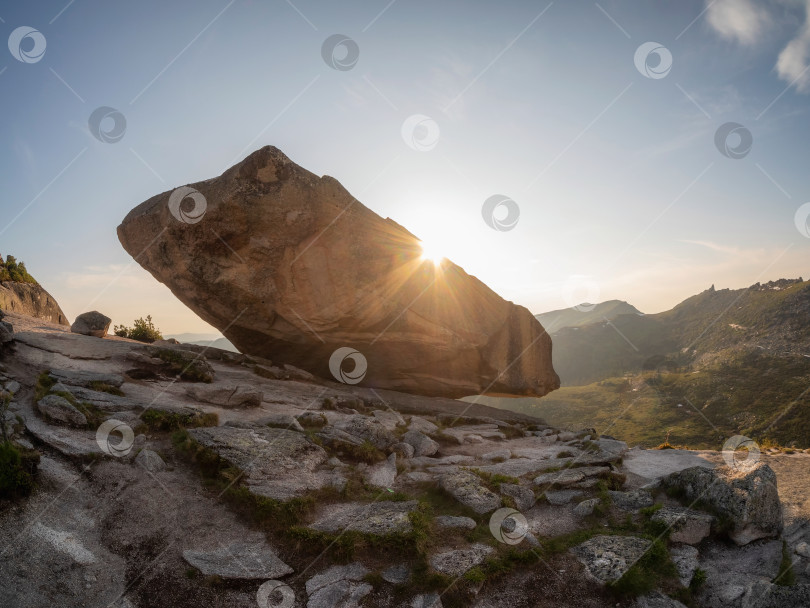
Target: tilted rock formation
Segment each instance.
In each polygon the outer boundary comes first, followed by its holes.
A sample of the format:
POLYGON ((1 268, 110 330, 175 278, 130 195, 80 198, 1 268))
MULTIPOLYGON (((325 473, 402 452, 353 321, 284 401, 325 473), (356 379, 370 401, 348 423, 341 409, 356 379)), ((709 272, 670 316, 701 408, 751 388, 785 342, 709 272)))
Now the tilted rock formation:
POLYGON ((0 309, 39 318, 49 322, 64 325, 69 325, 68 319, 54 298, 43 288, 39 284, 4 281, 0 285, 0 309))
MULTIPOLYGON (((218 328, 241 352, 290 363, 325 377, 331 377, 329 362, 334 350, 347 346, 359 350, 369 364, 362 385, 425 394, 463 396, 483 391, 542 396, 560 385, 551 363, 551 340, 539 322, 526 309, 505 300, 447 259, 439 265, 422 259, 419 239, 393 221, 381 218, 352 197, 333 177, 319 177, 296 165, 277 149, 269 146, 260 149, 218 177, 154 197, 132 210, 117 229, 120 242, 134 258, 204 320, 218 328)), ((346 362, 345 372, 352 373, 352 363, 346 362)))

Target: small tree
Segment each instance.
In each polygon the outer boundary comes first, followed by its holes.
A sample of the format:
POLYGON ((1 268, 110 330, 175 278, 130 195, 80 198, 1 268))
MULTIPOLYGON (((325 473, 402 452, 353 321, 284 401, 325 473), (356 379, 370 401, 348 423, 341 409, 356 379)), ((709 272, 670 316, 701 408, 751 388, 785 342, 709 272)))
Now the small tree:
POLYGON ((29 283, 36 284, 37 282, 28 272, 23 262, 18 262, 14 256, 9 255, 4 263, 0 256, 0 281, 12 281, 22 283, 29 283))
POLYGON ((151 315, 147 315, 146 319, 140 318, 135 320, 132 329, 122 325, 115 325, 114 332, 116 336, 123 337, 147 343, 151 343, 157 340, 163 340, 162 333, 154 325, 151 315))

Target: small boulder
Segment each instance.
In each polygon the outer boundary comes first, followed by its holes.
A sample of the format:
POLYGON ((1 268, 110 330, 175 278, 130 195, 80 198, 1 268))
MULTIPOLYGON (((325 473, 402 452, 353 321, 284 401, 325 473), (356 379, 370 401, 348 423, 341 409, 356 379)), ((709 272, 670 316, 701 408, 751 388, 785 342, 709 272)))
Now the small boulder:
POLYGON ((573 510, 574 515, 581 517, 585 517, 593 514, 595 508, 599 503, 599 498, 593 498, 582 501, 578 504, 573 510))
POLYGON ((515 504, 515 508, 520 511, 526 511, 532 508, 536 502, 536 498, 532 489, 527 487, 509 483, 502 483, 500 486, 500 491, 502 495, 512 498, 515 504))
POLYGON ((162 458, 154 451, 147 449, 142 449, 135 458, 135 463, 151 473, 156 473, 166 469, 166 465, 162 458))
POLYGON ((398 412, 387 410, 376 410, 371 413, 375 419, 379 420, 387 430, 394 431, 399 426, 403 426, 406 424, 404 419, 398 412))
POLYGON ((461 549, 453 550, 437 554, 430 558, 430 565, 437 571, 448 576, 455 577, 459 577, 474 567, 480 565, 485 560, 487 556, 494 552, 494 548, 478 543, 472 545, 467 549, 461 549))
POLYGON ((87 421, 86 416, 62 396, 50 394, 46 396, 37 403, 37 407, 40 413, 49 420, 77 427, 87 427, 87 421))
POLYGON ((75 320, 71 327, 71 332, 73 333, 102 338, 106 337, 112 320, 108 317, 96 311, 80 314, 75 320))
POLYGON ((437 453, 440 447, 438 443, 420 431, 412 430, 408 430, 402 437, 402 441, 411 445, 414 449, 414 454, 416 457, 425 456, 431 456, 437 453))
POLYGON ((371 417, 358 414, 349 416, 342 420, 333 424, 335 428, 360 439, 369 442, 379 449, 386 449, 397 442, 395 436, 388 430, 376 419, 371 417))
POLYGON ((502 504, 501 498, 483 485, 480 477, 469 471, 458 471, 442 475, 440 482, 442 488, 462 504, 470 508, 478 514, 484 514, 499 508, 502 504))
POLYGON ((783 529, 782 509, 777 489, 777 481, 775 473, 767 464, 760 462, 750 467, 709 469, 702 467, 692 467, 671 474, 662 480, 663 486, 677 489, 690 502, 700 499, 706 503, 719 515, 728 519, 732 525, 728 536, 738 545, 744 545, 758 539, 777 537, 783 529))
POLYGON ((399 442, 392 445, 391 448, 392 452, 397 454, 400 457, 404 459, 410 459, 414 457, 415 451, 414 447, 407 443, 399 442))
POLYGON ((651 520, 662 523, 671 530, 670 538, 672 542, 694 545, 698 544, 710 534, 714 516, 684 508, 664 507, 654 513, 651 520))
POLYGON ((251 544, 236 542, 228 546, 224 546, 208 551, 187 550, 183 552, 183 559, 206 576, 214 575, 224 579, 237 580, 248 580, 275 579, 292 573, 293 569, 281 560, 269 546, 263 543, 251 544))
POLYGON ((419 431, 427 435, 431 435, 437 433, 439 429, 438 426, 422 417, 416 416, 412 416, 409 425, 409 429, 412 430, 419 431))
POLYGON ((345 566, 339 565, 332 566, 325 571, 314 576, 307 581, 305 586, 308 597, 307 608, 332 608, 336 607, 357 608, 365 597, 374 590, 370 584, 361 581, 370 572, 361 563, 354 563, 345 566))
POLYGON ((614 505, 619 508, 625 511, 637 511, 643 508, 649 507, 654 504, 654 500, 651 494, 647 491, 643 489, 639 489, 628 492, 609 490, 609 495, 614 505))
POLYGON ((312 411, 307 411, 295 417, 300 424, 306 426, 323 426, 327 424, 326 418, 320 413, 312 411))
POLYGON ((698 560, 699 552, 695 547, 688 545, 681 545, 672 548, 670 552, 672 560, 676 568, 681 583, 684 587, 688 587, 699 564, 698 560))
POLYGON ((545 494, 546 500, 552 505, 561 506, 569 503, 574 499, 582 495, 584 492, 577 490, 561 490, 559 491, 546 491, 545 494))

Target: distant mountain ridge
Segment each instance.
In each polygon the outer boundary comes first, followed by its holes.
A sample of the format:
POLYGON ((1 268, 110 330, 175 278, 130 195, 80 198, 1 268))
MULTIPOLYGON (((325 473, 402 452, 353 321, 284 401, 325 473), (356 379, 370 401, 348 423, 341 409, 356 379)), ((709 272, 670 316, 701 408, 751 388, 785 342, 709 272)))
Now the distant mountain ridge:
POLYGON ((189 333, 175 334, 167 335, 164 337, 175 339, 182 343, 204 346, 235 352, 239 352, 232 343, 220 334, 189 333))
POLYGON ((667 360, 670 365, 684 366, 704 362, 725 349, 755 348, 776 353, 810 354, 810 283, 800 279, 783 279, 736 290, 710 288, 685 300, 669 311, 651 315, 619 314, 583 325, 563 327, 553 333, 553 362, 563 385, 581 385, 657 365, 655 359, 667 360))
POLYGON ((810 447, 810 283, 800 278, 758 283, 744 289, 708 289, 687 299, 668 311, 651 315, 621 314, 586 324, 565 326, 553 332, 553 364, 562 381, 562 388, 541 399, 513 399, 481 398, 481 402, 540 417, 557 426, 577 428, 588 427, 652 448, 669 438, 672 443, 718 450, 725 440, 738 433, 759 441, 810 447))
POLYGON ((640 311, 627 302, 619 300, 611 300, 596 304, 583 303, 577 307, 562 309, 534 315, 549 334, 553 335, 557 332, 568 327, 581 327, 596 322, 615 319, 618 315, 627 314, 643 315, 640 311))

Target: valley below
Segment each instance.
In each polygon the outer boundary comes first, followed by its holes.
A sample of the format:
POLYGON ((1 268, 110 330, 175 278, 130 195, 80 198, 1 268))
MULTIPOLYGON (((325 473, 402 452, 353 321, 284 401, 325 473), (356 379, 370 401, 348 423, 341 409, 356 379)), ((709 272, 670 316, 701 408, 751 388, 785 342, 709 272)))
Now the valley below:
POLYGON ((540 315, 553 339, 553 361, 563 386, 543 399, 476 397, 466 399, 538 416, 562 428, 586 425, 648 448, 668 443, 698 449, 720 449, 729 436, 742 435, 752 438, 765 448, 810 449, 810 281, 784 279, 737 290, 708 290, 686 300, 668 312, 644 316, 626 303, 606 302, 586 311, 568 310, 540 315))

